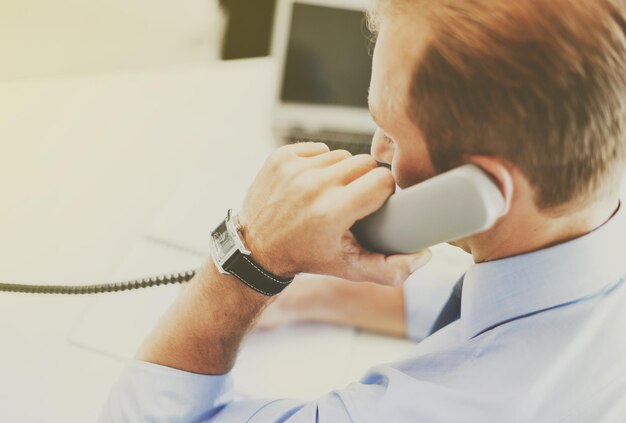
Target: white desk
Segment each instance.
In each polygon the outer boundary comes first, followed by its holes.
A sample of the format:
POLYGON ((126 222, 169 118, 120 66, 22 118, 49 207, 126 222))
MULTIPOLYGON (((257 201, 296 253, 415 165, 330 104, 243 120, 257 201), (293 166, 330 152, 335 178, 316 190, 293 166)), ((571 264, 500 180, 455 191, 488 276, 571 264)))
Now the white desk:
MULTIPOLYGON (((8 281, 74 283, 115 280, 193 267, 204 259, 148 240, 146 235, 167 237, 168 232, 200 231, 207 233, 228 207, 238 204, 265 156, 274 148, 270 127, 273 63, 266 59, 190 67, 180 67, 121 74, 16 82, 0 84, 0 252, 0 279, 8 281), (190 213, 189 221, 203 217, 196 213, 193 193, 215 196, 215 208, 206 209, 205 227, 180 225, 168 217, 177 197, 185 200, 180 206, 190 213), (235 168, 239 177, 227 178, 226 170, 235 168), (171 227, 159 228, 159 222, 172 222, 171 227)), ((141 329, 172 297, 175 288, 108 296, 109 301, 90 297, 52 297, 0 294, 0 421, 41 422, 92 422, 123 364, 117 358, 75 346, 67 340, 94 301, 137 310, 137 322, 126 326, 141 329)), ((391 360, 409 344, 367 335, 355 335, 352 330, 328 329, 329 337, 340 343, 346 341, 358 357, 341 377, 359 374, 372 361, 391 360), (376 345, 368 356, 367 345, 376 345)), ((308 380, 304 389, 292 391, 288 388, 289 374, 277 378, 272 389, 305 397, 327 389, 322 380, 308 380)), ((246 368, 246 359, 242 359, 240 387, 252 391, 262 385, 246 368)), ((112 323, 122 346, 131 346, 133 331, 112 323)), ((295 348, 307 348, 305 336, 295 348)), ((320 336, 319 328, 308 328, 316 336, 320 336)))

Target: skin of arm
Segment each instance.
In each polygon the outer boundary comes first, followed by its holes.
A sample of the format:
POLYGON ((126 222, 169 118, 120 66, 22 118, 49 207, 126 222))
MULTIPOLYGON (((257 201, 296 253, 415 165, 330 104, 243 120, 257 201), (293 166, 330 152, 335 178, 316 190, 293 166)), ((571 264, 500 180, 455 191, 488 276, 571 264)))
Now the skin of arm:
MULTIPOLYGON (((252 252, 252 258, 268 271, 283 278, 304 272, 330 275, 356 281, 367 280, 398 286, 414 271, 426 263, 430 257, 429 253, 422 252, 411 255, 386 256, 369 252, 360 247, 349 230, 355 222, 379 208, 394 191, 395 182, 388 169, 378 168, 375 160, 369 155, 351 156, 348 152, 340 150, 330 151, 326 145, 317 143, 303 143, 282 147, 269 157, 250 188, 239 216, 244 242, 252 252)), ((144 342, 136 356, 137 359, 194 373, 219 375, 228 372, 234 364, 240 343, 260 313, 273 300, 252 290, 230 275, 222 275, 210 259, 203 268, 182 291, 179 297, 144 342)))
POLYGON ((404 302, 404 292, 402 287, 390 287, 368 282, 357 282, 326 276, 313 276, 305 278, 297 278, 288 289, 263 311, 257 323, 257 328, 266 329, 294 323, 315 322, 351 326, 370 331, 400 337, 406 337, 404 302))
POLYGON ((199 374, 225 374, 232 368, 241 341, 255 319, 271 299, 248 288, 234 277, 221 274, 212 262, 208 262, 189 283, 184 285, 176 301, 164 315, 140 348, 136 356, 137 359, 199 374))

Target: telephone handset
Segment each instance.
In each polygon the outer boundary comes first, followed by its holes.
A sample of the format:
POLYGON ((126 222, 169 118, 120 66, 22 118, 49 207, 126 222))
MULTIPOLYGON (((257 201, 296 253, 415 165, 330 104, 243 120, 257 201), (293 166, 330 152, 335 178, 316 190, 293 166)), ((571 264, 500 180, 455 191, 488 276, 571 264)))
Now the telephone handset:
MULTIPOLYGON (((358 222, 351 228, 360 244, 370 250, 387 254, 408 253, 443 242, 455 240, 489 229, 501 214, 504 208, 504 200, 499 190, 492 181, 484 172, 474 165, 465 165, 393 194, 381 209, 358 222)), ((128 290, 188 281, 194 276, 195 270, 180 273, 140 279, 127 282, 72 286, 64 285, 35 285, 0 283, 0 291, 47 294, 90 294, 128 290)))
POLYGON ((444 242, 448 242, 485 231, 493 226, 504 210, 504 199, 499 189, 486 173, 476 166, 468 164, 449 171, 393 194, 379 210, 357 222, 351 229, 360 244, 368 250, 389 255, 409 253, 444 242))

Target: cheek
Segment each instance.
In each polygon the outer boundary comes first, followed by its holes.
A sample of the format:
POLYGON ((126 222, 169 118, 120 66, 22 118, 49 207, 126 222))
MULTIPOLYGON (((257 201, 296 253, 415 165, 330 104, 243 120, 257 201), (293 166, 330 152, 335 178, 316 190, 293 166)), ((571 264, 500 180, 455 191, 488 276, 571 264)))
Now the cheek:
POLYGON ((398 186, 405 188, 419 182, 419 180, 416 174, 416 163, 413 163, 404 156, 400 154, 396 154, 392 163, 392 172, 398 186))
POLYGON ((427 154, 423 151, 415 151, 414 154, 404 154, 401 152, 397 151, 393 158, 392 169, 393 175, 396 180, 396 183, 402 188, 408 187, 423 181, 435 175, 432 164, 431 164, 427 154))

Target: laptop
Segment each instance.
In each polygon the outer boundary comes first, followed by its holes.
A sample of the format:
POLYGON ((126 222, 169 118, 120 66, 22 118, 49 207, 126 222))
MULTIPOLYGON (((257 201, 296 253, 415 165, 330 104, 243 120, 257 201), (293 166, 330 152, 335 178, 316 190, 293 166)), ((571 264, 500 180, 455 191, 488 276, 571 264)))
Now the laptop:
POLYGON ((371 0, 279 0, 277 4, 272 43, 272 54, 278 64, 278 79, 272 123, 274 133, 281 142, 318 141, 327 143, 332 149, 339 148, 347 149, 354 154, 369 152, 372 137, 376 127, 368 111, 367 97, 371 71, 371 61, 372 41, 367 27, 364 11, 372 4, 371 0))

